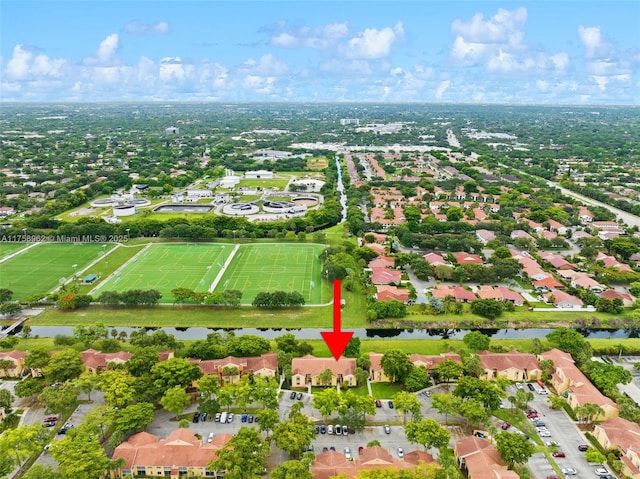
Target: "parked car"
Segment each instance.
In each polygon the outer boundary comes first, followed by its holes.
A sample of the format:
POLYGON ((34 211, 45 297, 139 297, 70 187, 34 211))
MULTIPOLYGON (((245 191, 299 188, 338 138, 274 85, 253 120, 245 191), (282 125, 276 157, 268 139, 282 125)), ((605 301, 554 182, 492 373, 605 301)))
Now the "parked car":
POLYGON ((384 431, 386 434, 390 434, 391 430, 390 432, 390 426, 388 425, 384 425, 384 431))
POLYGON ((202 422, 206 422, 208 415, 206 412, 204 413, 202 413, 200 417, 200 421, 202 422))
POLYGON ((533 392, 534 390, 535 392, 535 389, 533 385, 534 384, 528 383, 527 382, 527 386, 529 390, 533 392))
POLYGON ((542 438, 543 437, 550 437, 553 435, 547 430, 543 431, 541 431, 537 434, 542 438))
POLYGON ((522 389, 523 387, 521 383, 516 383, 516 388, 518 389, 522 389))
POLYGON ((300 392, 297 395, 297 400, 302 400, 303 396, 303 394, 304 393, 300 392))
POLYGON ((294 391, 293 390, 290 394, 290 399, 292 399, 292 400, 296 398, 296 392, 294 391))
POLYGON ((334 427, 334 431, 336 435, 342 435, 342 427, 339 425, 337 425, 334 427))
POLYGON ((316 425, 314 429, 315 431, 315 433, 316 435, 320 433, 320 427, 316 425))
POLYGON ((249 415, 248 418, 248 423, 253 423, 254 421, 254 415, 249 415))
POLYGON ((602 466, 598 466, 594 471, 597 475, 603 477, 601 476, 609 475, 610 473, 606 467, 602 466))
POLYGON ((381 400, 377 399, 376 401, 375 399, 375 403, 376 407, 380 408, 382 407, 382 403, 381 400))
POLYGON ((200 418, 200 414, 199 412, 195 412, 193 416, 193 418, 192 422, 194 423, 198 423, 200 418))
POLYGON ((503 429, 501 430, 506 430, 510 428, 511 426, 511 424, 507 422, 504 422, 501 427, 503 429))
POLYGON ((327 429, 327 434, 333 434, 334 432, 334 430, 333 425, 329 425, 327 429))
POLYGON ((345 447, 344 450, 345 457, 347 460, 351 460, 352 459, 352 455, 349 447, 345 447))
POLYGON ((553 453, 552 454, 553 457, 562 458, 566 457, 566 454, 564 452, 558 451, 553 453))
POLYGON ((362 454, 364 450, 364 447, 363 446, 359 446, 358 449, 359 454, 362 454))
POLYGON ((42 424, 43 427, 51 427, 56 425, 56 421, 44 421, 42 424))
POLYGON ((577 475, 577 470, 573 468, 562 468, 561 471, 565 476, 570 475, 577 475))
POLYGON ((403 458, 404 456, 404 452, 402 447, 398 447, 397 452, 398 452, 398 456, 399 458, 403 458))
POLYGON ((345 436, 349 435, 348 434, 348 429, 347 425, 343 425, 342 428, 342 434, 345 436))
POLYGON ((234 414, 233 413, 229 413, 228 416, 227 421, 228 423, 232 423, 234 418, 234 414))
POLYGON ((330 450, 332 451, 336 451, 336 448, 334 446, 330 446, 330 450))
POLYGON ((321 434, 325 434, 327 431, 327 429, 325 425, 321 425, 323 426, 320 426, 320 432, 321 434))
POLYGON ((555 475, 550 475, 546 476, 546 479, 562 479, 559 476, 554 474, 555 475))
POLYGON ((246 423, 247 421, 248 415, 246 414, 242 414, 241 417, 241 421, 242 423, 246 423))
POLYGON ((212 432, 211 432, 208 437, 207 441, 208 443, 212 443, 214 437, 214 433, 212 432))
POLYGON ((542 388, 538 390, 538 394, 541 395, 548 395, 549 393, 549 392, 546 388, 542 388))
POLYGON ((322 450, 322 452, 326 452, 330 449, 326 446, 324 446, 322 450))
POLYGON ((75 426, 72 424, 67 424, 63 425, 57 433, 57 434, 61 435, 65 435, 68 429, 72 428, 75 426))
POLYGON ((589 446, 586 444, 582 444, 578 446, 578 450, 582 452, 583 452, 587 451, 589 446))
POLYGON ((391 409, 395 408, 394 407, 394 405, 392 401, 390 399, 388 402, 388 407, 391 409))

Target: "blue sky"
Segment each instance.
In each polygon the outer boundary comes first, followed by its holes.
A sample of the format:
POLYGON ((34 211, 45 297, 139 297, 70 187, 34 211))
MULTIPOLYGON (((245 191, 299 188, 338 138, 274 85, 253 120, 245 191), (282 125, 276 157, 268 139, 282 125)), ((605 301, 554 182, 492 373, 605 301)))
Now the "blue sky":
POLYGON ((2 101, 348 101, 508 103, 640 104, 640 1, 531 1, 527 2, 467 1, 284 1, 55 1, 3 0, 0 4, 0 94, 2 101))

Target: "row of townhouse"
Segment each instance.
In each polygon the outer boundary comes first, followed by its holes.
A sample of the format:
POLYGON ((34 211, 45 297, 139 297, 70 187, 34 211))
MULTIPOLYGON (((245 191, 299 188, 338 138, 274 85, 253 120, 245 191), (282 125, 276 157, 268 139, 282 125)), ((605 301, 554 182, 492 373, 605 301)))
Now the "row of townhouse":
POLYGON ((622 472, 624 476, 633 479, 640 479, 640 425, 620 417, 609 419, 599 424, 594 427, 593 434, 604 449, 609 450, 613 449, 618 450, 622 464, 622 472))
POLYGON ((456 442, 454 446, 454 452, 461 470, 466 471, 467 479, 518 479, 520 476, 514 471, 508 469, 508 465, 502 460, 500 454, 495 446, 487 439, 474 436, 470 436, 456 442))
POLYGON ((500 301, 508 301, 517 306, 522 306, 526 300, 518 293, 506 287, 502 286, 497 287, 488 285, 482 285, 477 288, 475 292, 460 286, 452 286, 441 283, 432 288, 431 292, 432 296, 444 301, 447 297, 451 297, 457 301, 467 303, 479 299, 494 299, 500 301))
MULTIPOLYGON (((514 381, 537 380, 541 373, 539 360, 553 360, 554 368, 550 383, 559 395, 566 395, 569 405, 574 409, 587 403, 598 404, 605 412, 595 420, 611 419, 618 416, 618 407, 616 403, 601 393, 597 389, 576 366, 570 354, 554 349, 537 356, 515 351, 507 353, 494 353, 486 351, 479 353, 480 365, 484 371, 483 379, 492 380, 501 377, 514 381)), ((311 386, 334 386, 338 384, 354 387, 358 385, 356 377, 356 359, 352 358, 340 357, 337 361, 332 358, 321 358, 309 355, 292 359, 292 388, 305 388, 311 386), (331 378, 323 381, 326 370, 331 371, 331 378)), ((199 366, 203 374, 216 375, 222 383, 236 382, 244 375, 249 374, 265 377, 276 377, 278 372, 277 353, 270 352, 256 357, 237 358, 233 357, 211 360, 190 360, 199 366)), ((103 353, 93 350, 82 351, 82 357, 87 369, 91 373, 98 373, 108 367, 109 363, 123 364, 131 357, 130 353, 103 353)), ((412 354, 408 356, 414 366, 426 368, 428 372, 446 359, 462 363, 459 354, 450 352, 438 355, 428 355, 412 354)), ((369 378, 371 382, 390 382, 382 367, 383 354, 371 352, 369 356, 370 362, 369 378)), ((0 359, 9 359, 15 364, 15 368, 7 368, 6 372, 24 371, 24 352, 11 351, 0 353, 0 359)), ((171 351, 159 353, 159 360, 166 360, 174 356, 171 351)))
MULTIPOLYGON (((224 447, 232 437, 229 433, 215 436, 211 442, 204 442, 198 439, 193 432, 187 429, 176 429, 167 438, 161 439, 144 431, 134 435, 115 448, 113 460, 121 459, 125 462, 121 468, 111 472, 111 479, 121 479, 130 475, 139 476, 179 478, 186 477, 224 477, 225 471, 213 471, 206 469, 209 463, 217 459, 217 452, 224 447)), ((358 457, 352 460, 347 459, 343 453, 331 450, 318 454, 310 467, 314 479, 327 479, 338 476, 349 478, 354 477, 364 470, 378 469, 411 470, 422 464, 427 465, 437 464, 432 455, 426 452, 418 450, 405 453, 403 460, 395 458, 385 449, 379 446, 372 446, 362 450, 358 457)))
POLYGON ((568 403, 572 409, 583 406, 588 403, 595 404, 601 407, 604 413, 594 419, 600 421, 617 417, 619 412, 618 405, 612 400, 601 393, 588 379, 576 365, 570 354, 557 349, 553 349, 538 355, 539 360, 549 360, 553 361, 554 371, 551 376, 550 383, 558 395, 565 395, 568 403))

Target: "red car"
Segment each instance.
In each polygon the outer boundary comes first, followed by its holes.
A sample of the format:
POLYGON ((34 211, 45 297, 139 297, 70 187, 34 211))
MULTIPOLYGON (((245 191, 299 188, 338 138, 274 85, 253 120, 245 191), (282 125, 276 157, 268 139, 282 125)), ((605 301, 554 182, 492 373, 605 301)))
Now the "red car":
POLYGON ((555 475, 550 475, 545 478, 547 479, 562 479, 559 476, 555 475))
POLYGON ((536 413, 527 413, 527 418, 531 419, 538 418, 538 414, 536 413))
POLYGON ((562 458, 566 457, 565 453, 560 451, 552 453, 552 455, 553 457, 562 458))
POLYGON ((382 407, 382 403, 381 400, 377 399, 375 402, 376 407, 380 408, 382 407))
POLYGON ((507 422, 504 422, 501 427, 503 429, 501 430, 506 430, 510 428, 511 426, 511 424, 507 422))
POLYGON ((363 450, 364 452, 364 448, 363 446, 359 446, 358 450, 359 454, 362 454, 363 450))

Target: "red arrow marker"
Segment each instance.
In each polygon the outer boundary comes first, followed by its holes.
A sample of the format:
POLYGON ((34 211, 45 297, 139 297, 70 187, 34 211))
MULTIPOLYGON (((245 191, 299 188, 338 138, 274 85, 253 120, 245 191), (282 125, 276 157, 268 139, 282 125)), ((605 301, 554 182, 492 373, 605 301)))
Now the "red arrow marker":
POLYGON ((334 280, 333 321, 333 331, 327 332, 320 332, 323 338, 336 360, 338 360, 344 351, 354 332, 341 332, 341 284, 340 280, 334 280))

